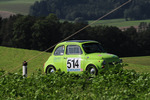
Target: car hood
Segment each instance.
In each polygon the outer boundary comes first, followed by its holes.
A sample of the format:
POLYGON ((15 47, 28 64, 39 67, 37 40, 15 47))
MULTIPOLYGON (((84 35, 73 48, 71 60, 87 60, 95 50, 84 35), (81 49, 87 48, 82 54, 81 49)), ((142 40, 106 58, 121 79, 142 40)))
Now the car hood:
POLYGON ((92 54, 87 54, 87 58, 96 59, 97 59, 101 60, 102 59, 106 61, 118 61, 119 59, 120 58, 116 55, 108 53, 90 53, 92 54))

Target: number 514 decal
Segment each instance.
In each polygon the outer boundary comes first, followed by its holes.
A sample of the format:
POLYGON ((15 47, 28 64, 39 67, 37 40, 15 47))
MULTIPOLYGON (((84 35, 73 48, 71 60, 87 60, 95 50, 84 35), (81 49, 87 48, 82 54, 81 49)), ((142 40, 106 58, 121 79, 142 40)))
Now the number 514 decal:
POLYGON ((80 71, 81 69, 81 58, 68 58, 67 61, 67 71, 80 71))

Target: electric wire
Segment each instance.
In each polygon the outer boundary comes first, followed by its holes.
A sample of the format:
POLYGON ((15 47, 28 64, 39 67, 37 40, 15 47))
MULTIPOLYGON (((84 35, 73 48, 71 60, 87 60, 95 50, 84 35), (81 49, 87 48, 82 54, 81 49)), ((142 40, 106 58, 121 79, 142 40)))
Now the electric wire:
POLYGON ((130 2, 132 1, 130 0, 124 3, 118 7, 109 12, 96 20, 82 28, 77 31, 64 39, 53 45, 44 51, 37 55, 32 57, 33 58, 28 59, 27 62, 28 62, 33 59, 37 57, 43 53, 51 49, 57 45, 57 44, 66 40, 77 34, 83 30, 97 22, 107 16, 114 12, 123 6, 129 3, 130 2))
MULTIPOLYGON (((42 54, 46 52, 54 47, 59 43, 64 41, 72 37, 80 32, 90 26, 94 24, 100 20, 114 12, 124 6, 131 2, 133 0, 128 0, 128 1, 122 4, 116 8, 107 13, 101 17, 91 23, 80 29, 74 33, 65 38, 57 43, 53 45, 47 49, 36 55, 27 60, 26 62, 30 62, 32 60, 36 58, 42 54)), ((11 71, 11 72, 17 69, 21 66, 23 66, 21 64, 19 65, 12 70, 11 70, 7 71, 10 72, 11 71)), ((7 75, 5 74, 1 76, 7 75)))

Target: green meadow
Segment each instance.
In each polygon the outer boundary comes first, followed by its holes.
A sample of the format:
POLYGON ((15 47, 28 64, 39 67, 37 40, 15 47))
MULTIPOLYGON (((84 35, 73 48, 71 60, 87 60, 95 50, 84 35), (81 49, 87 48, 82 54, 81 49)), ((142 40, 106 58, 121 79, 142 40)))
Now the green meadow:
POLYGON ((149 89, 150 83, 150 56, 136 57, 128 57, 122 58, 124 62, 130 65, 123 68, 119 70, 115 69, 110 70, 100 73, 96 76, 90 76, 84 73, 79 75, 75 74, 64 73, 59 71, 55 73, 46 75, 43 72, 43 67, 42 69, 43 64, 47 59, 50 55, 50 53, 41 52, 39 51, 22 49, 3 47, 0 46, 0 99, 3 100, 30 100, 55 100, 59 99, 68 100, 68 99, 73 100, 125 100, 150 100, 150 87, 149 89), (23 78, 21 73, 22 71, 22 62, 25 60, 29 60, 28 65, 28 78, 23 78), (12 73, 5 74, 4 70, 12 73), (34 56, 38 57, 32 60, 31 60, 34 56), (41 68, 42 72, 37 69, 41 68), (123 70, 125 69, 129 70, 123 70))
MULTIPOLYGON (((150 23, 150 19, 146 20, 139 20, 131 21, 127 21, 124 19, 109 19, 107 20, 100 20, 97 22, 91 25, 91 26, 104 25, 112 26, 121 27, 135 26, 138 26, 141 22, 145 22, 150 23)), ((91 19, 90 21, 88 21, 89 24, 93 22, 91 19)))
POLYGON ((29 9, 32 4, 34 4, 35 1, 41 1, 39 0, 0 0, 0 11, 7 11, 15 13, 23 14, 27 15, 29 13, 29 9))
POLYGON ((137 72, 143 73, 144 72, 148 72, 149 74, 150 70, 150 56, 143 56, 139 57, 130 57, 122 58, 124 62, 128 64, 129 65, 123 68, 127 69, 133 69, 137 72))
MULTIPOLYGON (((31 74, 36 72, 39 69, 41 69, 43 73, 43 65, 46 60, 47 60, 50 55, 50 53, 38 51, 33 50, 21 49, 16 48, 2 47, 1 45, 0 50, 0 69, 6 70, 6 71, 14 73, 17 72, 22 72, 22 65, 23 61, 29 61, 28 64, 28 75, 32 75, 31 74), (31 58, 36 57, 33 59, 31 58), (37 56, 38 55, 40 56, 37 56), (30 60, 31 59, 33 60, 30 60)), ((124 62, 125 63, 129 65, 127 66, 125 66, 124 69, 135 70, 137 72, 142 73, 146 72, 150 72, 150 56, 144 56, 142 57, 128 57, 122 58, 124 62)))
POLYGON ((37 72, 38 69, 41 69, 43 73, 43 65, 46 60, 47 60, 50 55, 50 53, 42 52, 42 54, 41 53, 40 51, 31 50, 21 49, 12 48, 4 47, 0 47, 0 69, 2 69, 6 71, 14 73, 17 72, 22 72, 22 67, 23 61, 25 61, 31 60, 28 62, 28 75, 33 74, 31 73, 37 72), (32 60, 29 59, 31 59, 36 56, 38 55, 40 56, 37 57, 32 60), (38 54, 40 54, 42 55, 40 55, 38 54))

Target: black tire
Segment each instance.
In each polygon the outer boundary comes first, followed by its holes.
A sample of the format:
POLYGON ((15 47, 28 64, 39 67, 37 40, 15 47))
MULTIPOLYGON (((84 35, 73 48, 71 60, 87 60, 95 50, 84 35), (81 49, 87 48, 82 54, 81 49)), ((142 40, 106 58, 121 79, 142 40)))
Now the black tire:
POLYGON ((98 73, 98 71, 95 65, 91 64, 87 66, 86 70, 89 74, 93 75, 97 75, 98 73))
POLYGON ((46 74, 54 73, 56 70, 56 68, 54 66, 50 65, 48 66, 47 66, 46 70, 46 74))

